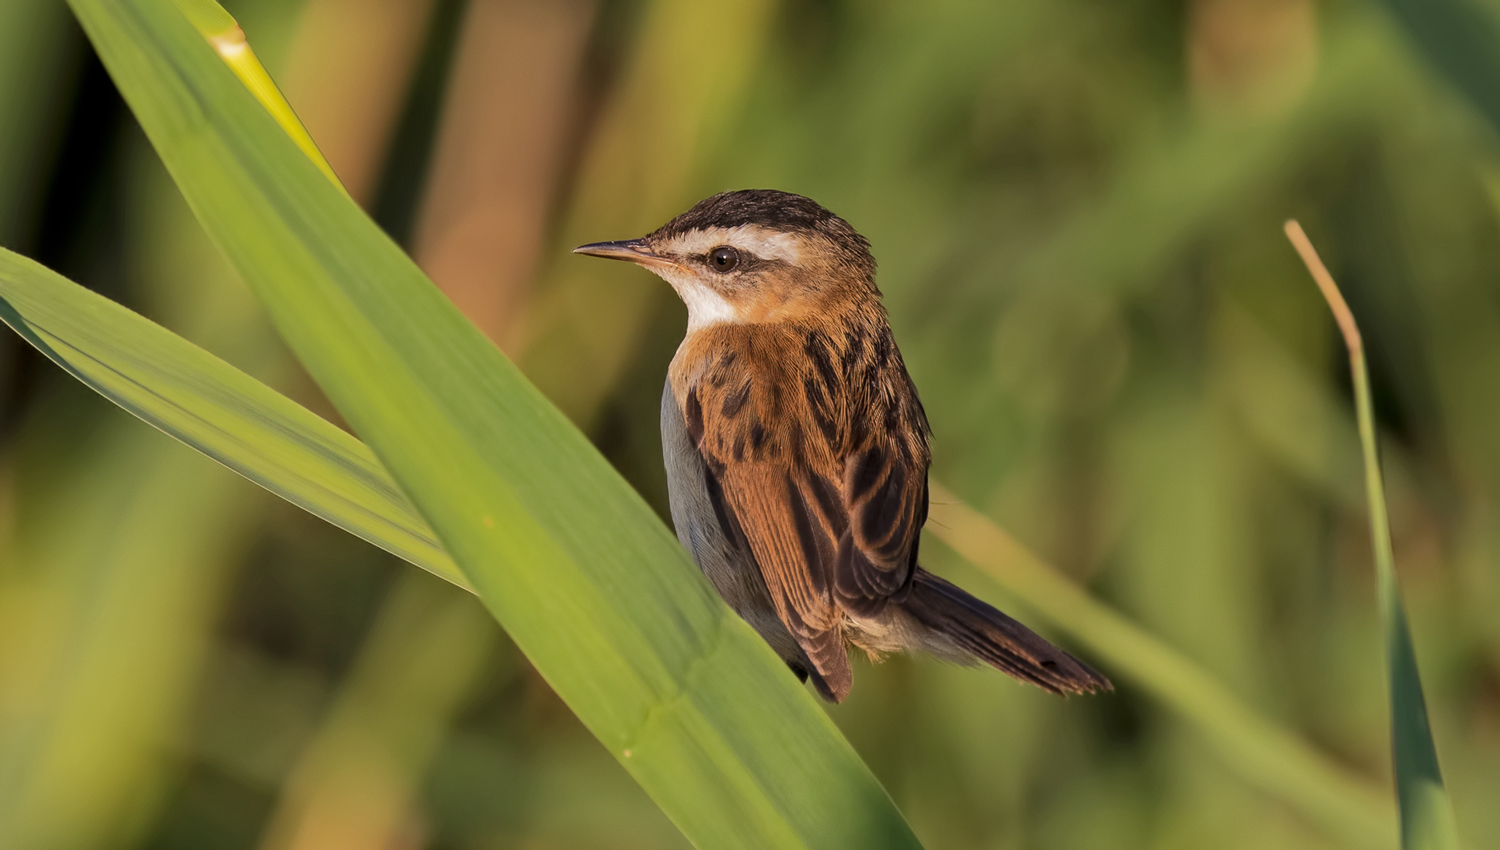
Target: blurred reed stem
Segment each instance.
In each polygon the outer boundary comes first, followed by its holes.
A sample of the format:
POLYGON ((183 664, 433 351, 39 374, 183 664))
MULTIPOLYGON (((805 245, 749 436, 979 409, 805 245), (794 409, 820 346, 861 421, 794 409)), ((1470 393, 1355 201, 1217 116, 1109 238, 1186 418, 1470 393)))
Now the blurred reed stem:
POLYGON ((570 138, 580 118, 582 57, 596 9, 594 0, 470 0, 452 61, 452 75, 441 95, 443 103, 432 162, 422 194, 412 248, 413 258, 469 319, 514 358, 521 348, 511 332, 531 292, 555 207, 570 138))

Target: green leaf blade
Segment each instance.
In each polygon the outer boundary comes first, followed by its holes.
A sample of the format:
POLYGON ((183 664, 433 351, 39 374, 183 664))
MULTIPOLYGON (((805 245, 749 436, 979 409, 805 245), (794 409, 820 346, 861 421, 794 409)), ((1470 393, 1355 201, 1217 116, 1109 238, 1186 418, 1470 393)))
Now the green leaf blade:
POLYGON ((1450 799, 1443 780, 1429 721, 1424 694, 1405 610, 1394 582, 1382 581, 1384 602, 1383 627, 1386 639, 1392 725, 1392 746, 1401 823, 1401 837, 1403 850, 1457 850, 1460 846, 1450 799))
POLYGON ((1289 219, 1283 228, 1319 287, 1339 327, 1349 355, 1363 465, 1387 667, 1393 755, 1402 849, 1458 850, 1459 844, 1455 818, 1441 775, 1413 645, 1396 574, 1368 369, 1361 332, 1342 294, 1298 222, 1289 219))
POLYGON ((0 249, 0 319, 70 374, 131 413, 307 511, 449 581, 465 586, 465 579, 370 451, 358 440, 247 375, 144 318, 16 254, 0 249))

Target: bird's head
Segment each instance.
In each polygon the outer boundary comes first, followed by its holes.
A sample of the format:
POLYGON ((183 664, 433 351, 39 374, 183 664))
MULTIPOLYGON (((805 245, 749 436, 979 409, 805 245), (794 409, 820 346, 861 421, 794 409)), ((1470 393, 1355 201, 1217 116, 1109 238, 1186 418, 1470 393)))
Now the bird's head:
POLYGON ((867 241, 842 219, 806 197, 774 190, 742 190, 716 195, 702 201, 647 236, 630 240, 587 244, 574 249, 576 253, 635 262, 666 280, 687 305, 690 330, 721 323, 765 323, 825 313, 846 304, 858 304, 879 297, 874 281, 875 266, 867 241))

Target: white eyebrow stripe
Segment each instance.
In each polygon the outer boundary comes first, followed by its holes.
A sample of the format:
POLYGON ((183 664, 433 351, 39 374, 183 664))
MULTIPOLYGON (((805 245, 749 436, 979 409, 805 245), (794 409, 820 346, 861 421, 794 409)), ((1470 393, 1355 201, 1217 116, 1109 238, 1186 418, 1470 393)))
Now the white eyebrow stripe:
POLYGON ((746 251, 762 259, 779 260, 794 265, 798 264, 803 241, 794 234, 776 231, 759 225, 748 224, 730 228, 711 228, 695 229, 675 238, 668 243, 669 250, 680 255, 689 256, 705 254, 716 246, 727 245, 746 251))

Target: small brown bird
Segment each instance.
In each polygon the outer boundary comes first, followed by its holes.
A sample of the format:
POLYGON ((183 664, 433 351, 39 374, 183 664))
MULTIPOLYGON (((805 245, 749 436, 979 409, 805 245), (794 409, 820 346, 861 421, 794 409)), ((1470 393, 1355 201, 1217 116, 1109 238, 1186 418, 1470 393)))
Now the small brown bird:
POLYGON ((849 224, 806 197, 774 190, 744 190, 712 196, 643 238, 578 246, 574 252, 638 263, 666 280, 688 306, 688 330, 671 364, 662 401, 662 433, 672 515, 677 535, 726 602, 770 644, 803 681, 810 677, 824 699, 840 702, 853 686, 847 647, 856 646, 874 658, 895 651, 924 650, 957 663, 983 661, 1014 677, 1059 694, 1110 690, 1108 680, 1000 611, 918 566, 919 537, 928 512, 929 426, 890 330, 868 244, 849 224))

